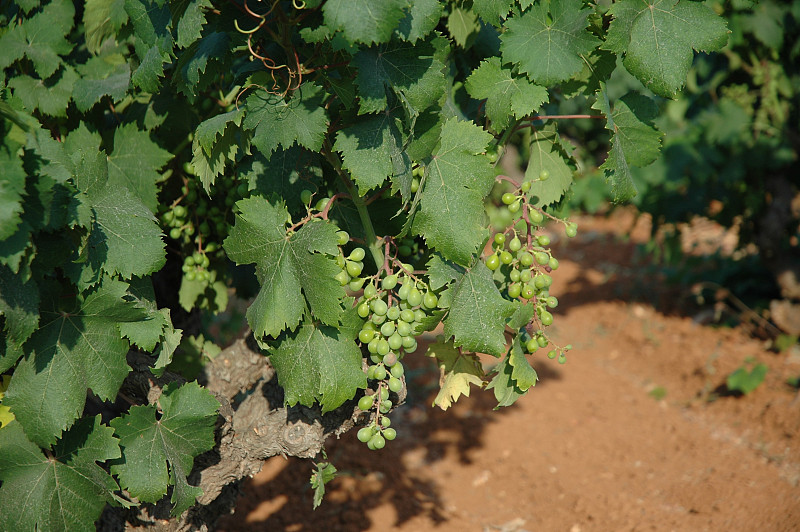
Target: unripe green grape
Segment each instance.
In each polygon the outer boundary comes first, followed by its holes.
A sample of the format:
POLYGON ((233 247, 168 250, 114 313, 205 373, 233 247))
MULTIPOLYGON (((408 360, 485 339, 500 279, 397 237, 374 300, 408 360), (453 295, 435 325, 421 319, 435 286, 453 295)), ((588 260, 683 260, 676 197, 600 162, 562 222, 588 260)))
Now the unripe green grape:
POLYGON ((535 259, 538 264, 543 265, 548 264, 550 257, 547 253, 543 252, 536 252, 534 256, 535 259))
POLYGON ((174 207, 173 211, 176 218, 185 218, 187 212, 186 208, 182 205, 178 205, 174 207))
POLYGON ((232 207, 236 200, 234 196, 226 196, 224 202, 227 208, 228 207, 232 207))
POLYGON ((399 321, 397 324, 397 333, 401 336, 405 337, 411 335, 412 329, 410 323, 403 321, 399 321))
POLYGON ((494 152, 488 152, 487 155, 488 158, 490 163, 492 163, 492 164, 496 162, 498 158, 498 153, 494 152))
POLYGON ((559 266, 559 262, 555 257, 551 257, 548 262, 548 267, 552 270, 557 270, 559 266))
POLYGON ((414 309, 415 317, 415 321, 421 322, 422 321, 427 317, 426 313, 421 309, 416 309, 415 311, 414 309))
POLYGON ((537 342, 541 349, 547 346, 549 342, 545 336, 538 336, 537 338, 537 342))
POLYGON ((320 199, 319 199, 316 204, 315 206, 315 210, 319 211, 323 211, 330 199, 331 198, 324 197, 320 199))
POLYGON ((366 299, 370 299, 374 297, 377 293, 377 289, 375 285, 374 284, 370 284, 365 287, 364 292, 364 296, 366 299))
POLYGON ((242 182, 238 186, 237 185, 236 192, 239 197, 246 197, 249 192, 249 187, 247 183, 242 182))
POLYGON ((398 279, 396 275, 389 275, 384 277, 381 283, 381 285, 384 290, 390 290, 394 289, 397 284, 398 279))
POLYGON ((533 297, 534 293, 533 289, 530 285, 526 284, 522 287, 521 291, 520 296, 525 299, 529 299, 533 297))
POLYGON ((537 241, 539 245, 545 247, 549 245, 551 241, 551 239, 546 235, 540 235, 538 236, 537 237, 537 241))
POLYGON ((386 321, 381 327, 380 331, 383 336, 387 338, 392 335, 395 331, 395 323, 392 321, 386 321))
POLYGON ((545 277, 547 276, 543 275, 538 275, 534 280, 534 285, 537 289, 541 289, 546 288, 547 284, 545 277))
POLYGON ((403 347, 406 353, 412 353, 417 350, 418 345, 417 340, 413 337, 409 336, 403 338, 403 347))
POLYGON ((538 344, 534 338, 532 338, 527 341, 525 346, 528 353, 534 353, 539 349, 539 345, 538 344))
MULTIPOLYGON (((384 356, 389 353, 390 347, 388 341, 384 338, 379 338, 377 346, 377 354, 384 356)), ((375 377, 382 380, 385 376, 383 377, 375 377)))
POLYGON ((494 242, 500 246, 504 245, 506 241, 506 237, 505 234, 501 233, 496 233, 494 236, 494 242))
POLYGON ((392 367, 397 363, 398 359, 396 354, 392 352, 389 353, 383 357, 383 364, 388 367, 392 367))
POLYGON ((519 278, 520 276, 519 280, 523 283, 527 283, 531 280, 532 276, 531 270, 526 269, 521 272, 519 278))
POLYGON ((369 442, 375 450, 379 450, 385 447, 385 441, 384 437, 379 434, 375 434, 369 441, 369 442))
POLYGON ((401 336, 395 331, 388 339, 388 344, 391 350, 395 350, 399 349, 402 345, 403 341, 403 337, 401 336))
POLYGON ((518 283, 512 283, 508 288, 508 294, 509 298, 514 299, 518 298, 519 297, 521 293, 522 285, 518 283))
POLYGON ((193 266, 198 262, 196 261, 195 260, 194 255, 191 255, 184 258, 184 265, 193 266))
POLYGON ((191 270, 185 274, 185 276, 186 280, 191 282, 196 280, 196 271, 192 270, 191 270))
POLYGON ((188 273, 188 272, 193 270, 194 269, 194 265, 185 264, 183 265, 182 266, 182 272, 184 273, 188 273))
POLYGON ((574 349, 572 344, 568 344, 563 348, 567 351, 574 349))
POLYGON ((199 226, 198 229, 199 233, 203 235, 207 235, 211 232, 211 228, 209 223, 207 221, 203 221, 199 226))
POLYGON ((407 245, 402 245, 398 247, 398 255, 406 257, 411 255, 413 251, 411 247, 407 245))
POLYGON ((379 411, 384 414, 389 412, 391 409, 393 404, 390 400, 386 399, 388 400, 382 401, 380 406, 379 411))
POLYGON ((351 291, 356 292, 361 289, 365 280, 364 278, 355 278, 350 281, 350 282, 348 286, 351 291))
POLYGON ((557 352, 554 350, 552 350, 548 352, 547 356, 551 359, 555 358, 557 356, 557 352))
POLYGON ((505 205, 510 205, 516 201, 516 196, 512 193, 511 192, 507 192, 502 195, 501 200, 505 205))
POLYGON ((365 249, 358 247, 353 249, 348 258, 352 261, 361 262, 365 257, 365 249))
MULTIPOLYGON (((391 441, 395 439, 396 437, 396 430, 393 428, 388 428, 383 431, 383 436, 386 440, 391 441)), ((389 418, 385 418, 383 419, 387 419, 389 418)))
POLYGON ((550 175, 549 171, 545 168, 540 171, 539 178, 540 181, 545 181, 549 179, 550 175))
POLYGON ((348 274, 352 277, 358 277, 361 273, 363 269, 363 263, 360 262, 346 261, 346 269, 348 274))
MULTIPOLYGON (((387 373, 385 368, 381 366, 377 366, 374 372, 374 376, 376 380, 383 380, 387 377, 387 373)), ((379 345, 380 343, 382 341, 379 341, 379 345)))
POLYGON ((517 252, 521 247, 521 243, 520 239, 516 236, 509 242, 509 250, 513 252, 517 252))
POLYGON ((335 259, 336 264, 339 268, 344 269, 346 265, 346 260, 343 255, 338 255, 335 259))
POLYGON ((382 314, 373 313, 372 317, 370 318, 372 322, 376 325, 382 325, 386 320, 386 316, 385 314, 381 315, 382 314))
POLYGON ((577 225, 574 223, 569 223, 566 227, 565 229, 565 233, 567 237, 571 238, 576 236, 577 234, 577 225))
POLYGON ((349 234, 345 231, 344 230, 336 231, 337 243, 339 246, 343 246, 347 244, 349 242, 350 238, 349 234))
POLYGON ((381 299, 374 299, 370 304, 373 313, 380 315, 385 315, 388 310, 388 306, 386 302, 381 299))
POLYGON ((180 238, 182 234, 182 232, 180 228, 176 227, 171 229, 169 234, 170 238, 176 240, 180 238))
POLYGON ((377 354, 377 349, 379 341, 379 337, 374 337, 368 344, 367 348, 369 353, 373 354, 377 354))
POLYGON ((401 313, 401 309, 396 305, 394 305, 388 309, 387 314, 387 319, 394 321, 397 321, 399 318, 401 313))
POLYGON ((380 390, 380 398, 382 402, 388 399, 389 397, 389 390, 385 388, 382 387, 380 390))
MULTIPOLYGON (((370 441, 373 436, 373 432, 372 427, 362 427, 357 433, 357 439, 363 443, 370 441)), ((364 410, 366 409, 361 409, 364 410)))
POLYGON ((504 250, 499 254, 500 261, 502 264, 506 264, 506 265, 510 264, 513 260, 513 255, 509 252, 505 250, 504 250))
POLYGON ((409 323, 409 324, 415 320, 415 315, 413 310, 407 309, 405 309, 401 311, 400 318, 403 322, 409 323))
POLYGON ((362 329, 359 333, 358 337, 360 341, 364 344, 368 344, 375 336, 375 331, 367 329, 362 329))
POLYGON ((400 378, 404 375, 404 368, 402 364, 399 362, 392 366, 390 372, 392 376, 399 379, 400 378))
POLYGON ((218 250, 218 245, 214 242, 209 242, 205 247, 206 254, 207 253, 212 253, 218 250))
POLYGON ((409 291, 407 300, 410 306, 415 307, 421 304, 423 297, 422 293, 415 287, 409 291))
POLYGON ((543 310, 540 315, 540 319, 541 323, 545 326, 548 326, 552 324, 553 320, 553 316, 550 312, 546 311, 543 310))
POLYGON ((391 419, 387 417, 382 415, 380 423, 381 427, 386 428, 390 427, 391 423, 391 419))
POLYGON ((558 363, 561 364, 565 364, 567 360, 566 361, 566 356, 563 352, 559 355, 558 359, 558 363))
POLYGON ((367 442, 367 448, 370 450, 376 450, 376 449, 373 444, 370 438, 370 441, 367 442))
POLYGON ((366 318, 369 314, 370 310, 369 305, 367 302, 364 302, 360 303, 357 309, 357 314, 362 318, 366 318))
POLYGON ((500 260, 497 254, 491 254, 486 260, 486 267, 493 271, 497 269, 500 265, 500 260))
POLYGON ((175 219, 175 215, 174 211, 170 210, 163 213, 161 217, 162 221, 166 223, 170 223, 175 219))
POLYGON ((530 212, 529 218, 531 222, 535 225, 539 225, 543 222, 544 218, 543 214, 541 212, 534 208, 532 208, 530 212))
POLYGON ((432 292, 429 291, 424 294, 422 304, 425 308, 432 309, 436 308, 438 304, 438 297, 432 292))
POLYGON ((392 376, 392 377, 389 378, 388 384, 389 390, 396 393, 400 391, 402 388, 402 381, 392 376))
POLYGON ((358 408, 363 411, 367 411, 371 409, 374 404, 374 397, 366 395, 359 399, 358 408))
POLYGON ((410 188, 411 193, 415 193, 418 191, 420 182, 418 178, 414 177, 412 180, 410 188))
POLYGON ((529 252, 525 251, 518 255, 519 260, 521 265, 525 267, 528 267, 532 265, 534 258, 529 252))
POLYGON ((407 283, 403 283, 405 284, 400 285, 400 288, 398 288, 397 293, 398 297, 402 300, 407 300, 408 295, 410 291, 410 285, 407 283))
POLYGON ((303 204, 305 205, 309 205, 311 201, 313 194, 311 190, 305 189, 303 190, 302 190, 300 194, 300 198, 303 204))
POLYGON ((559 302, 558 303, 558 299, 554 296, 550 296, 546 299, 546 303, 548 307, 553 308, 557 307, 559 302))
POLYGON ((520 188, 522 192, 527 193, 531 188, 531 183, 530 181, 526 181, 521 184, 520 188))
POLYGON ((334 279, 339 282, 339 283, 342 287, 350 282, 350 276, 349 276, 347 271, 343 270, 342 270, 334 276, 334 279))
POLYGON ((370 321, 367 321, 362 325, 362 329, 377 331, 378 329, 376 325, 370 321))
POLYGON ((521 204, 519 200, 507 206, 509 212, 513 214, 518 212, 521 206, 521 204))
POLYGON ((509 277, 512 282, 516 282, 520 281, 521 277, 520 271, 518 269, 514 268, 509 273, 509 277))

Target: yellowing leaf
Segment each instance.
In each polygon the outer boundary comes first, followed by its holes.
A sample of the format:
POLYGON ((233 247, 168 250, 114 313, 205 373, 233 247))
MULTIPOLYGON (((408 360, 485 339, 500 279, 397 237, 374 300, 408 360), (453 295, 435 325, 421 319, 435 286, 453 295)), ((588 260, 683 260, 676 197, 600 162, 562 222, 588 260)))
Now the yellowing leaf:
POLYGON ((477 356, 473 354, 462 353, 450 343, 437 342, 429 346, 427 355, 436 359, 441 372, 440 383, 441 388, 432 404, 438 406, 444 410, 448 409, 462 395, 469 397, 471 383, 481 388, 484 383, 483 379, 484 373, 477 356))

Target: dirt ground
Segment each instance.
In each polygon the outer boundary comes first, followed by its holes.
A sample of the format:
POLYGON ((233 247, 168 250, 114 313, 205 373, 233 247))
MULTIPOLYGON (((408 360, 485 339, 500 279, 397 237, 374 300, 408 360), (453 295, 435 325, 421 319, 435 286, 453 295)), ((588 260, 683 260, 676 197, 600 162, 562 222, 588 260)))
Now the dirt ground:
POLYGON ((262 530, 309 531, 565 531, 800 531, 800 395, 785 382, 800 375, 800 349, 775 354, 743 327, 732 329, 701 325, 709 314, 678 304, 688 295, 645 275, 634 263, 634 245, 647 236, 646 220, 635 227, 629 240, 618 235, 631 225, 631 217, 623 213, 608 219, 581 219, 579 238, 555 245, 562 266, 555 272, 553 292, 561 302, 555 313, 554 337, 575 347, 564 366, 542 356, 534 361, 541 381, 515 405, 495 412, 493 393, 475 390, 446 413, 430 407, 439 378, 429 360, 418 356, 409 375, 409 401, 392 417, 399 436, 382 451, 371 452, 350 433, 329 445, 328 456, 341 473, 331 484, 321 508, 311 511, 310 462, 276 457, 266 463, 261 473, 246 484, 236 513, 219 524, 219 531, 262 530), (725 378, 750 356, 770 367, 764 383, 747 397, 725 393, 725 378))

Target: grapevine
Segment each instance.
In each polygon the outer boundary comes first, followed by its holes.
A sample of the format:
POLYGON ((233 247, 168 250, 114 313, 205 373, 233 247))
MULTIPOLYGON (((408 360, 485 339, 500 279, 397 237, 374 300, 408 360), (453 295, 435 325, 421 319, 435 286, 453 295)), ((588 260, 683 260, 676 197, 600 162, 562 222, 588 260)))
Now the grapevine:
MULTIPOLYGON (((499 407, 508 407, 534 387, 539 377, 531 362, 543 353, 563 364, 572 348, 550 333, 559 306, 553 234, 577 235, 577 225, 556 215, 580 165, 560 123, 588 116, 604 120, 610 150, 599 166, 617 202, 636 195, 630 169, 656 160, 661 143, 653 98, 638 92, 619 97, 608 86, 618 62, 652 94, 671 99, 681 89, 695 51, 719 51, 727 41, 727 23, 703 3, 625 0, 606 6, 576 0, 439 2, 435 0, 312 0, 301 1, 11 0, 0 3, 0 366, 3 390, 0 407, 0 530, 88 530, 104 511, 146 523, 155 505, 171 508, 171 530, 195 526, 192 507, 210 508, 227 483, 255 473, 262 449, 313 458, 328 435, 349 431, 376 452, 404 433, 389 417, 406 398, 408 357, 430 357, 440 373, 440 390, 432 402, 443 410, 475 390, 492 390, 499 407), (224 319, 230 298, 246 303, 246 336, 226 347, 207 324, 224 319), (525 178, 514 181, 497 168, 510 145, 525 147, 525 178), (569 100, 587 107, 584 114, 559 114, 558 105, 569 100), (34 473, 47 481, 32 495, 27 479, 34 473), (672 46, 654 46, 667 32, 672 46)), ((321 461, 311 477, 318 505, 336 467, 321 461)))

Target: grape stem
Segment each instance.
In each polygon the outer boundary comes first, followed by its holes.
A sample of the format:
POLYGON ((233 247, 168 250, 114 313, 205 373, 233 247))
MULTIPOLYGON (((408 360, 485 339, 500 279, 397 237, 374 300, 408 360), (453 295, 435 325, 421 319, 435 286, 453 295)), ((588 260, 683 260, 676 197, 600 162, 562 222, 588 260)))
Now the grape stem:
POLYGON ((347 174, 342 167, 340 159, 333 151, 328 138, 326 138, 323 144, 322 152, 329 163, 337 173, 348 192, 352 201, 356 208, 361 222, 365 232, 365 240, 374 260, 376 267, 380 269, 384 263, 384 256, 370 216, 364 198, 358 195, 357 190, 347 174))

